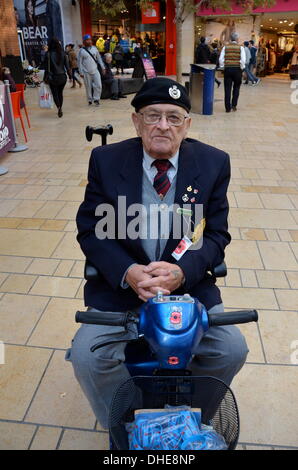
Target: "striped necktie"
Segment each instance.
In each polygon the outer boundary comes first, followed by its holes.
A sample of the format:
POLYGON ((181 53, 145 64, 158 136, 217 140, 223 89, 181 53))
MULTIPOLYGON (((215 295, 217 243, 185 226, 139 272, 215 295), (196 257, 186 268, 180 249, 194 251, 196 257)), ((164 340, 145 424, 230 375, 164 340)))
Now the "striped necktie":
POLYGON ((153 186, 159 195, 162 200, 163 198, 169 189, 171 185, 170 181, 168 177, 167 172, 171 166, 171 162, 167 159, 156 159, 151 165, 155 165, 158 171, 154 179, 153 186))

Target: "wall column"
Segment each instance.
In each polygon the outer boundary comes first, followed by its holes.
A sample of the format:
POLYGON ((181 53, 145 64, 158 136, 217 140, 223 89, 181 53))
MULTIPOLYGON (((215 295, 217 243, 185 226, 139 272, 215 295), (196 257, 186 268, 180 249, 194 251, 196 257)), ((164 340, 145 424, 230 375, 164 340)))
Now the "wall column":
POLYGON ((182 68, 181 66, 182 73, 190 73, 190 64, 194 62, 194 40, 195 42, 194 33, 194 14, 190 13, 183 23, 182 30, 182 68))
POLYGON ((176 26, 174 22, 175 13, 175 9, 173 0, 167 0, 166 5, 166 70, 165 75, 176 75, 176 26))
POLYGON ((89 0, 80 0, 81 21, 82 27, 82 35, 89 34, 92 36, 92 32, 91 11, 91 6, 90 8, 89 0))

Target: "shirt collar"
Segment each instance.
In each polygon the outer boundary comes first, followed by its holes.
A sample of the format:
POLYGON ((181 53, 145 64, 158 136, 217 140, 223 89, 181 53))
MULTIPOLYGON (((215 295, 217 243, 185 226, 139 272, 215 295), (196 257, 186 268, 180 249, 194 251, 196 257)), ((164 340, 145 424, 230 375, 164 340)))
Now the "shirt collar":
MULTIPOLYGON (((146 169, 149 170, 151 169, 152 164, 156 159, 151 157, 145 150, 143 147, 143 163, 146 169)), ((169 160, 177 172, 178 167, 179 149, 174 156, 170 158, 169 159, 169 160)))

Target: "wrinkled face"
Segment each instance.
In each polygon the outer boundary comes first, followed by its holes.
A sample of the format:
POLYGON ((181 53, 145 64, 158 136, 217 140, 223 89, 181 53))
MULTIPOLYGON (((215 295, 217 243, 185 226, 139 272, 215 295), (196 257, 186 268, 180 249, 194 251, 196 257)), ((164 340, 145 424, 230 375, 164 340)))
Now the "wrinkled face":
POLYGON ((105 62, 109 64, 112 62, 112 56, 110 55, 106 55, 105 58, 105 62))
POLYGON ((138 136, 141 137, 145 151, 153 158, 163 159, 171 158, 178 150, 183 139, 186 137, 191 121, 186 110, 179 106, 168 104, 153 104, 141 108, 138 113, 133 113, 132 117, 138 136), (148 119, 142 113, 144 113, 152 119, 152 116, 162 115, 160 121, 155 124, 149 124, 144 121, 148 119), (167 121, 166 114, 169 120, 175 120, 175 117, 183 117, 183 123, 179 126, 170 125, 172 124, 167 121))

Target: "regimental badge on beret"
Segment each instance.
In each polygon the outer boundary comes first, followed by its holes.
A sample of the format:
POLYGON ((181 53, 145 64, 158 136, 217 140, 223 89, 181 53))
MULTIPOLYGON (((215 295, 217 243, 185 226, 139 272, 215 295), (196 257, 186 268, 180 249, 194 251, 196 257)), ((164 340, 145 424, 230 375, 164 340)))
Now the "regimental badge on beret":
POLYGON ((184 86, 173 80, 166 77, 156 77, 147 80, 136 94, 131 103, 137 112, 143 107, 154 104, 170 104, 182 107, 188 112, 191 110, 191 104, 187 92, 184 86))
POLYGON ((175 98, 175 100, 180 98, 181 94, 180 90, 178 89, 176 85, 173 85, 173 87, 170 87, 169 90, 169 94, 174 100, 175 98))

